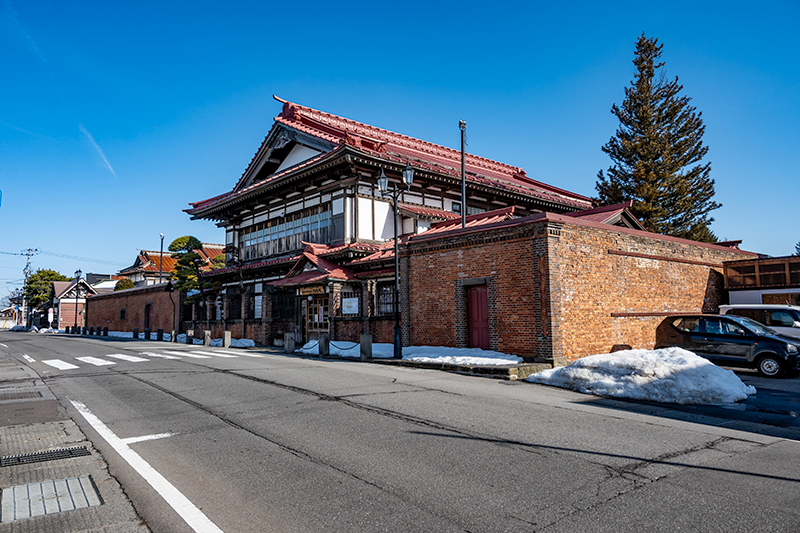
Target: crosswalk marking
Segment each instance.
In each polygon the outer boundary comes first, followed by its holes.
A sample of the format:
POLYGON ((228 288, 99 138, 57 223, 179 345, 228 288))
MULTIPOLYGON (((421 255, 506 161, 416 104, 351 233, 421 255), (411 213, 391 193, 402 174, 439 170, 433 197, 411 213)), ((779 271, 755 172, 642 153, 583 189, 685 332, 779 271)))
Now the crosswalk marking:
POLYGON ((225 353, 217 352, 210 352, 194 350, 191 353, 203 355, 208 355, 225 358, 236 358, 239 356, 225 353))
POLYGON ((35 363, 36 362, 32 357, 27 354, 22 354, 22 357, 26 359, 27 361, 31 363, 35 363))
POLYGON ((105 356, 113 358, 127 361, 132 362, 142 362, 149 360, 139 357, 123 354, 108 354, 105 356))
POLYGON ((152 352, 141 352, 142 355, 145 355, 153 357, 162 358, 167 359, 178 360, 181 358, 175 356, 152 352))
POLYGON ((113 365, 117 363, 94 357, 87 357, 76 357, 77 360, 97 366, 113 365))
POLYGON ((80 367, 61 360, 56 359, 52 360, 46 360, 41 362, 52 367, 62 370, 76 369, 80 367))
POLYGON ((192 352, 165 351, 164 353, 181 356, 185 357, 202 359, 205 358, 210 358, 210 356, 195 354, 190 353, 192 352))

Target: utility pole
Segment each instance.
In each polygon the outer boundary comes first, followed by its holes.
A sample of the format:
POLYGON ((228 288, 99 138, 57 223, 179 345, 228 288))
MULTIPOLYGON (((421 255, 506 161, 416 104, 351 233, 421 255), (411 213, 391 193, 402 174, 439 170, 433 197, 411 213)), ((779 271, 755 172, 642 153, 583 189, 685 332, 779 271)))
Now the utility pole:
POLYGON ((39 253, 39 249, 31 249, 29 248, 22 251, 21 255, 27 256, 26 265, 23 270, 24 276, 24 283, 22 305, 22 312, 21 314, 24 319, 26 327, 29 319, 29 310, 27 304, 26 292, 27 288, 28 279, 31 273, 31 269, 30 265, 31 261, 31 257, 39 253))

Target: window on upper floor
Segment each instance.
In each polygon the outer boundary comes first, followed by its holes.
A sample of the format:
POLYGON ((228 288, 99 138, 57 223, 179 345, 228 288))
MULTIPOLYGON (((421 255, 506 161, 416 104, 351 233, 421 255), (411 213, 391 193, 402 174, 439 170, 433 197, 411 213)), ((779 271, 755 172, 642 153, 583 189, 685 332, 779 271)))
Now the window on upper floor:
POLYGON ((240 257, 246 261, 299 250, 303 248, 303 242, 310 242, 324 244, 331 242, 331 213, 329 204, 308 209, 246 228, 240 231, 240 257))

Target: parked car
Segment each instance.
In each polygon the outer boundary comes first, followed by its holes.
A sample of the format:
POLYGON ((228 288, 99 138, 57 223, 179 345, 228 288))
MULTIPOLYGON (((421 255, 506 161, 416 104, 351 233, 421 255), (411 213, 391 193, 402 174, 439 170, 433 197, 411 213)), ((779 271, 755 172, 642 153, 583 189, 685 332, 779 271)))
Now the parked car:
POLYGON ((764 376, 776 377, 785 373, 795 372, 800 364, 799 347, 800 339, 782 335, 762 324, 749 318, 732 315, 683 315, 666 317, 657 328, 655 348, 677 346, 722 365, 755 368, 764 376))
POLYGON ((720 314, 735 315, 747 317, 761 323, 782 334, 800 338, 800 307, 791 305, 767 304, 732 304, 720 306, 720 314))

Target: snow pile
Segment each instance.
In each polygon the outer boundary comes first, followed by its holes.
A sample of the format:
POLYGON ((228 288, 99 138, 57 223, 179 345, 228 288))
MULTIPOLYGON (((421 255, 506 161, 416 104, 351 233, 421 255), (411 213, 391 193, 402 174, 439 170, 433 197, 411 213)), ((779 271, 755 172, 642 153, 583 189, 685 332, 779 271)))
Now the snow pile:
MULTIPOLYGON (((483 366, 502 365, 512 365, 524 361, 517 356, 475 348, 467 349, 444 347, 418 346, 403 347, 403 360, 430 363, 445 363, 449 364, 483 366)), ((330 342, 330 354, 347 358, 360 358, 360 347, 358 343, 335 341, 330 342)), ((383 343, 373 343, 372 348, 372 357, 378 359, 391 359, 393 355, 393 344, 383 343)), ((318 355, 319 351, 318 341, 310 341, 297 351, 298 353, 318 355)))
POLYGON ((743 400, 757 391, 754 387, 745 385, 732 371, 718 367, 709 361, 681 348, 667 348, 656 350, 628 350, 607 354, 595 355, 582 358, 568 366, 546 370, 530 376, 526 381, 557 386, 597 395, 682 404, 715 404, 732 403, 743 400))

